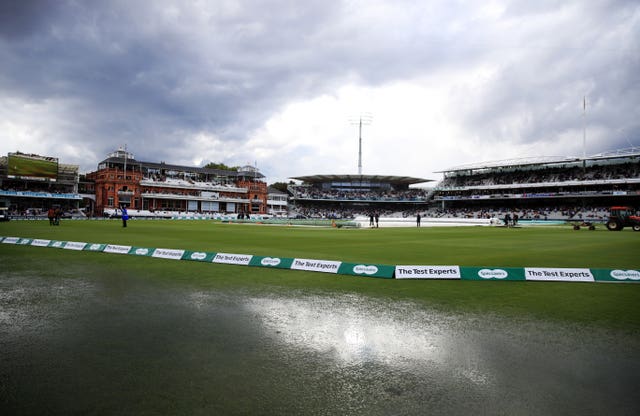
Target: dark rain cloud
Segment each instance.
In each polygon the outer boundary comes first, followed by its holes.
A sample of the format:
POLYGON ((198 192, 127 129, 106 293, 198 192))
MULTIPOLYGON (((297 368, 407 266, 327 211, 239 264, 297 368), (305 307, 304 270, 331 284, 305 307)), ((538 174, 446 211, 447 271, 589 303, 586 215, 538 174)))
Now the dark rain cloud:
POLYGON ((248 4, 227 14, 214 10, 207 22, 196 21, 199 27, 188 27, 199 17, 189 14, 198 12, 188 9, 180 10, 181 3, 176 3, 178 13, 163 20, 163 8, 171 9, 174 5, 157 2, 155 11, 147 10, 148 3, 110 2, 62 2, 54 12, 35 2, 16 7, 4 7, 3 22, 14 21, 12 25, 4 25, 1 53, 3 60, 0 87, 7 94, 28 101, 59 99, 65 101, 68 115, 94 127, 93 137, 83 136, 82 140, 94 140, 104 153, 114 147, 114 142, 143 141, 148 158, 170 158, 170 147, 187 144, 191 132, 212 131, 231 142, 245 140, 248 132, 260 125, 292 95, 311 96, 345 68, 335 68, 327 73, 314 60, 314 45, 308 45, 305 36, 319 28, 330 16, 321 3, 305 3, 305 7, 289 2, 280 2, 267 9, 253 10, 248 4))
MULTIPOLYGON (((499 21, 512 23, 504 28, 494 25, 494 20, 477 12, 478 6, 448 2, 343 2, 278 0, 269 2, 235 1, 197 2, 145 1, 4 1, 0 6, 0 89, 5 97, 24 103, 52 103, 65 128, 51 134, 58 141, 93 149, 95 160, 71 160, 88 170, 117 146, 126 143, 142 159, 190 163, 199 155, 199 149, 187 151, 194 136, 203 133, 219 138, 226 146, 243 147, 250 134, 288 103, 333 93, 346 83, 374 86, 440 72, 459 71, 489 62, 494 67, 490 79, 479 89, 458 88, 451 98, 457 102, 459 125, 488 143, 521 143, 543 141, 580 128, 581 98, 586 94, 590 108, 589 123, 608 133, 606 145, 624 147, 630 142, 640 145, 639 75, 640 9, 635 2, 507 2, 499 21)), ((603 138, 593 142, 593 152, 603 150, 603 138)))

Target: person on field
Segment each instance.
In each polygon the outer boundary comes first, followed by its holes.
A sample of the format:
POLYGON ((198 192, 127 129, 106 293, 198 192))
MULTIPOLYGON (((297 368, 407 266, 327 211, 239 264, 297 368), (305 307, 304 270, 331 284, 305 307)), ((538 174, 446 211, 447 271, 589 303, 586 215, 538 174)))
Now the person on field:
POLYGON ((370 227, 374 227, 374 215, 372 211, 369 215, 369 223, 370 227))
POLYGON ((416 219, 416 223, 417 227, 420 227, 421 225, 421 218, 420 213, 417 213, 416 219))
POLYGON ((377 212, 376 211, 374 215, 375 223, 375 227, 378 228, 379 226, 379 213, 377 212))
POLYGON ((58 206, 54 211, 54 225, 59 226, 60 224, 60 220, 62 213, 61 209, 58 206))
POLYGON ((125 206, 123 205, 121 209, 122 211, 122 223, 124 228, 128 227, 127 226, 127 220, 129 219, 128 212, 125 206))
POLYGON ((50 226, 52 226, 54 225, 55 217, 55 211, 53 207, 50 207, 47 213, 47 218, 48 216, 50 226))
POLYGON ((510 227, 511 223, 511 217, 509 213, 507 213, 504 218, 504 222, 506 227, 510 227))

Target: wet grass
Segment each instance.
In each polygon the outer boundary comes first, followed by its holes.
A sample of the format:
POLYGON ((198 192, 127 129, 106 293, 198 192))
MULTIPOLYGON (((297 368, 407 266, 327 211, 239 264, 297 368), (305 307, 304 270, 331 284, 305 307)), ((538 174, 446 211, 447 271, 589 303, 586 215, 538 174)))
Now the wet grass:
POLYGON ((297 257, 383 264, 430 264, 472 266, 535 267, 640 268, 640 233, 625 230, 621 232, 573 230, 569 227, 492 228, 488 227, 343 229, 309 227, 290 227, 242 224, 225 224, 209 221, 131 221, 125 230, 115 221, 64 221, 60 227, 50 227, 46 221, 14 221, 0 225, 0 235, 98 243, 102 242, 147 247, 155 247, 287 257, 297 257))
MULTIPOLYGON (((98 243, 108 243, 193 250, 390 264, 456 264, 461 266, 639 268, 640 234, 635 232, 575 231, 567 227, 507 229, 501 228, 401 228, 352 230, 222 224, 209 221, 131 221, 125 230, 118 221, 66 221, 58 228, 41 221, 15 221, 0 225, 0 235, 98 243)), ((209 289, 239 290, 258 293, 290 290, 302 293, 326 292, 353 293, 423 303, 432 307, 463 312, 485 313, 587 323, 614 328, 640 330, 640 284, 547 283, 539 282, 401 281, 283 270, 273 270, 134 257, 0 244, 0 263, 5 271, 43 276, 82 276, 99 274, 119 278, 134 276, 169 282, 180 281, 209 289)))

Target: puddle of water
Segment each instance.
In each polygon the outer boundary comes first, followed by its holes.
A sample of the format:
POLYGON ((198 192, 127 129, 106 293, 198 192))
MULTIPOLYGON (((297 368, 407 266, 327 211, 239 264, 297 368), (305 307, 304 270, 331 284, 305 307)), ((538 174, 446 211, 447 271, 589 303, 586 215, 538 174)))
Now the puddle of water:
POLYGON ((41 278, 0 272, 0 404, 15 413, 67 414, 72 413, 309 414, 640 414, 636 388, 640 383, 640 336, 529 320, 512 321, 493 316, 443 314, 408 302, 393 302, 356 295, 301 295, 296 293, 249 295, 236 292, 213 292, 183 285, 142 279, 90 278, 41 278))

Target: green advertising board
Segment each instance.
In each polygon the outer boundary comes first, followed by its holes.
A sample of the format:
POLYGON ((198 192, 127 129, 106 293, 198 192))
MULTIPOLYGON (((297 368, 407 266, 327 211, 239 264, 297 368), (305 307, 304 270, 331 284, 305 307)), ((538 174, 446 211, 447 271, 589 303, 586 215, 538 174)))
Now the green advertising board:
POLYGON ((460 267, 461 271, 461 278, 464 280, 476 280, 480 281, 487 280, 525 280, 524 268, 491 267, 460 267))

